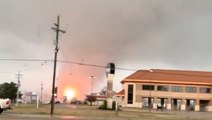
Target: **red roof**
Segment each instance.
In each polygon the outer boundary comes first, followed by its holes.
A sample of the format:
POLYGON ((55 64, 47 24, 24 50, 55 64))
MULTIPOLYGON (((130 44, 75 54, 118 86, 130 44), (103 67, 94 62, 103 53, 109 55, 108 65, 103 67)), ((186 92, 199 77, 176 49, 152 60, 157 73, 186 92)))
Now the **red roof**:
POLYGON ((123 97, 125 92, 124 89, 122 90, 116 94, 116 96, 121 97, 123 97))
POLYGON ((96 99, 105 98, 107 97, 105 96, 96 96, 95 95, 96 99))
POLYGON ((151 82, 167 83, 171 83, 171 84, 175 83, 179 84, 194 84, 211 85, 212 87, 212 72, 202 71, 195 71, 177 70, 172 70, 156 69, 153 69, 149 70, 140 70, 129 76, 120 82, 122 83, 122 84, 126 82, 149 82, 151 79, 151 82))

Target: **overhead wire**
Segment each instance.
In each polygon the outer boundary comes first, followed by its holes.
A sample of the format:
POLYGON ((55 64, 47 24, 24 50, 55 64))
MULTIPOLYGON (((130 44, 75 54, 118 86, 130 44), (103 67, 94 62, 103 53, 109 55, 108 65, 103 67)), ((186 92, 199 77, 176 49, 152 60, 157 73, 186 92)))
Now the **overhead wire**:
MULTIPOLYGON (((0 61, 13 61, 28 62, 45 62, 43 63, 48 62, 52 62, 55 60, 47 59, 10 59, 0 58, 0 61)), ((94 64, 91 64, 79 62, 68 61, 62 60, 58 60, 56 61, 60 63, 73 64, 85 66, 88 66, 102 68, 107 68, 107 66, 94 64)), ((195 75, 180 73, 169 73, 156 70, 153 69, 153 72, 163 74, 178 75, 194 76, 207 77, 209 76, 206 75, 197 75, 193 74, 195 75)), ((126 68, 117 67, 115 68, 119 70, 133 71, 137 71, 139 70, 126 68)), ((33 68, 26 70, 18 70, 21 71, 25 71, 37 69, 41 67, 42 67, 42 65, 39 67, 33 68)), ((18 71, 5 71, 9 73, 17 72, 18 71)), ((1 73, 6 73, 4 72, 0 72, 1 73)))
MULTIPOLYGON (((28 61, 33 62, 52 62, 55 60, 47 59, 4 59, 0 58, 0 61, 21 61, 25 62, 23 61, 30 62, 28 61)), ((85 66, 97 67, 102 68, 107 68, 107 66, 92 64, 85 63, 79 62, 67 61, 61 60, 57 60, 57 62, 62 63, 75 64, 85 66)), ((123 70, 132 71, 136 71, 138 70, 125 68, 117 67, 116 69, 123 70)))
POLYGON ((45 62, 43 63, 42 63, 38 66, 29 68, 28 66, 27 68, 25 63, 24 68, 15 70, 7 71, 0 71, 0 74, 8 73, 12 73, 19 72, 29 71, 41 68, 42 67, 47 65, 47 63, 46 65, 47 61, 52 61, 50 60, 45 60, 45 61, 38 59, 0 59, 0 61, 13 61, 28 62, 45 62))

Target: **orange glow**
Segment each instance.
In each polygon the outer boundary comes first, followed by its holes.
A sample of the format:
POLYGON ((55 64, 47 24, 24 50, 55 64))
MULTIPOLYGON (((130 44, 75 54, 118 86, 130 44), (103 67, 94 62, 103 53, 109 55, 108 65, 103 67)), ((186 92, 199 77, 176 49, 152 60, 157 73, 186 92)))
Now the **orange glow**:
MULTIPOLYGON (((61 70, 58 75, 58 79, 59 78, 57 83, 58 89, 58 97, 56 98, 63 100, 66 98, 69 100, 71 100, 68 98, 74 98, 78 100, 84 100, 86 95, 90 94, 91 90, 91 78, 90 80, 89 76, 93 75, 93 72, 91 73, 90 67, 85 66, 73 65, 69 65, 63 64, 65 65, 61 66, 61 70), (73 94, 65 91, 72 90, 74 94, 75 95, 70 95, 68 94, 73 94), (83 72, 83 76, 82 74, 83 72), (70 96, 72 97, 69 97, 70 96)), ((93 93, 99 87, 98 84, 99 84, 103 81, 95 79, 93 82, 93 93)), ((97 72, 97 74, 100 73, 100 74, 104 73, 104 68, 102 72, 101 70, 102 70, 102 67, 100 71, 97 72)), ((99 79, 101 79, 100 77, 99 79)))
POLYGON ((66 89, 65 92, 65 97, 66 95, 67 99, 69 99, 69 100, 74 98, 75 96, 76 95, 74 90, 72 89, 66 89))

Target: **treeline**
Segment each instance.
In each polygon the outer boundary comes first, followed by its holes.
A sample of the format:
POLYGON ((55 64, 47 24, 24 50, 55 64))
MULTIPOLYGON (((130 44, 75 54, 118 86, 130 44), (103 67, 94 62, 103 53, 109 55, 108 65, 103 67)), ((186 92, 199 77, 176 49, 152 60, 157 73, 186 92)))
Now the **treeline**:
POLYGON ((10 101, 15 101, 15 100, 17 96, 17 92, 18 88, 16 83, 12 82, 8 83, 7 82, 0 84, 0 98, 8 98, 12 100, 10 101))

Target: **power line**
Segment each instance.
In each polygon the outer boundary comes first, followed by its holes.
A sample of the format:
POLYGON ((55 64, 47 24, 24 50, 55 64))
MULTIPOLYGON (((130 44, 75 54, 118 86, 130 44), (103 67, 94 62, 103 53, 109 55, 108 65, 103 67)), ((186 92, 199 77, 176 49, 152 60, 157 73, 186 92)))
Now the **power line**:
MULTIPOLYGON (((100 65, 92 64, 83 63, 77 62, 64 61, 58 60, 58 62, 66 63, 75 64, 87 66, 97 67, 102 68, 107 68, 107 66, 100 65)), ((117 67, 116 69, 122 70, 133 71, 137 71, 139 70, 125 68, 117 67)))
POLYGON ((46 62, 44 61, 48 62, 52 62, 55 60, 45 59, 9 59, 11 58, 7 59, 9 58, 3 59, 5 58, 0 58, 0 61, 17 61, 30 62, 46 62))
MULTIPOLYGON (((106 66, 102 65, 91 64, 79 62, 68 61, 64 60, 58 60, 56 61, 60 63, 75 64, 84 66, 88 66, 102 68, 106 68, 106 66)), ((4 59, 0 58, 0 61, 24 61, 29 62, 27 61, 36 62, 52 62, 55 60, 47 59, 4 59)), ((188 74, 180 73, 169 73, 158 71, 156 69, 156 72, 153 68, 154 72, 164 74, 179 75, 193 76, 207 77, 211 77, 210 76, 204 75, 193 75, 189 74, 189 75, 188 74)), ((120 67, 115 68, 119 70, 134 71, 138 71, 138 69, 132 69, 120 67)), ((16 72, 18 71, 13 71, 16 72)))
MULTIPOLYGON (((5 73, 16 73, 17 71, 22 72, 29 71, 41 68, 42 67, 47 65, 48 64, 41 63, 41 65, 35 67, 27 68, 20 69, 16 70, 8 71, 0 71, 0 74, 5 73)), ((46 62, 45 61, 45 63, 46 63, 46 62)))
MULTIPOLYGON (((25 62, 23 61, 29 62, 27 61, 34 62, 52 62, 55 60, 45 59, 0 59, 0 61, 22 61, 25 62)), ((106 66, 101 65, 91 64, 79 62, 68 61, 62 60, 57 60, 57 62, 62 63, 75 64, 85 66, 97 67, 102 68, 106 68, 106 66)), ((115 68, 121 70, 133 71, 137 71, 139 70, 126 68, 119 67, 115 68)))

